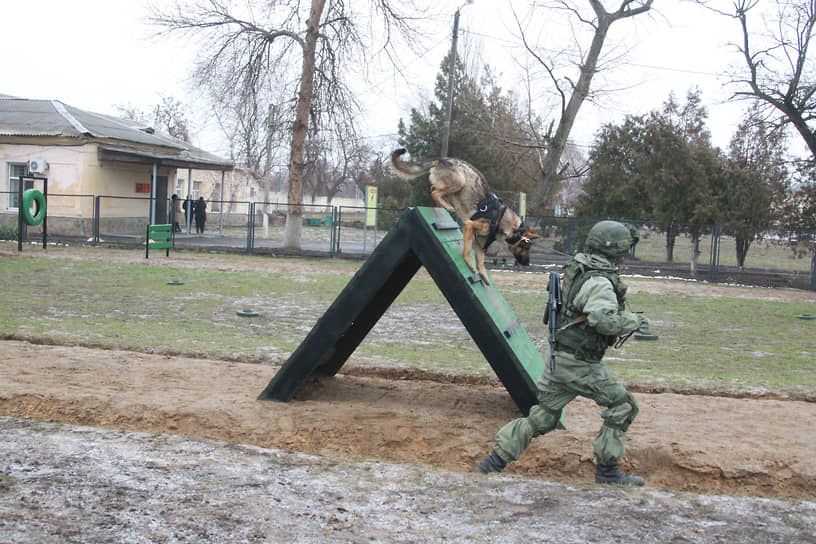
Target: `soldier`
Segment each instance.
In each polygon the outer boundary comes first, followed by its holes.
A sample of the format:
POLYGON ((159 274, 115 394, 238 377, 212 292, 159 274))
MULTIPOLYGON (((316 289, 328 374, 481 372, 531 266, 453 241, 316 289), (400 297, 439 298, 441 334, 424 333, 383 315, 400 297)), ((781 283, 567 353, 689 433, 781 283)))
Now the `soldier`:
POLYGON ((527 417, 511 421, 497 432, 493 452, 479 463, 478 470, 483 473, 501 472, 507 463, 518 459, 534 438, 556 428, 563 408, 578 395, 589 398, 606 409, 601 415, 603 424, 593 443, 597 467, 595 479, 597 483, 642 486, 645 479, 626 473, 618 467, 618 460, 624 456, 626 432, 638 412, 638 406, 633 396, 618 382, 616 377, 601 361, 607 347, 614 344, 618 337, 637 330, 646 331, 649 327, 649 319, 625 310, 626 287, 619 278, 617 267, 637 240, 629 228, 615 221, 601 221, 592 227, 587 236, 586 253, 578 253, 565 267, 563 275, 563 303, 557 318, 557 329, 554 351, 556 364, 553 372, 547 364, 538 381, 538 404, 531 408, 527 417))

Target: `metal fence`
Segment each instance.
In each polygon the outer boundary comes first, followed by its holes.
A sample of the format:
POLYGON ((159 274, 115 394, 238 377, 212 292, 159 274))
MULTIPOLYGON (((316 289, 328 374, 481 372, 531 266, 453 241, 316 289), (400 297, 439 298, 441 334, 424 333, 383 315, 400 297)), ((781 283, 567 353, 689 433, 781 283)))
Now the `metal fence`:
MULTIPOLYGON (((737 248, 740 237, 735 229, 714 225, 658 224, 631 220, 641 240, 621 267, 624 273, 652 276, 673 276, 707 281, 816 290, 816 257, 814 253, 815 233, 802 240, 782 230, 767 230, 750 242, 743 265, 738 267, 737 248), (668 258, 667 231, 673 235, 672 258, 668 258), (692 241, 697 240, 696 257, 692 257, 692 241)), ((253 253, 263 255, 304 255, 355 258, 366 258, 405 210, 376 208, 376 226, 368 226, 366 219, 368 209, 364 207, 301 204, 302 225, 300 249, 286 248, 284 244, 285 223, 290 204, 245 201, 207 201, 207 214, 203 232, 197 232, 194 218, 183 213, 175 219, 181 231, 174 234, 174 249, 253 253)), ((143 249, 151 206, 150 197, 119 197, 92 195, 65 195, 50 193, 48 197, 47 237, 49 242, 143 249)), ((532 248, 530 271, 549 270, 565 263, 577 251, 581 250, 586 233, 598 219, 544 216, 526 218, 528 224, 539 227, 541 236, 532 248)), ((0 238, 16 240, 17 211, 6 207, 0 213, 0 238)), ((489 250, 488 266, 514 268, 513 258, 501 244, 495 242, 489 250)), ((42 226, 24 228, 24 239, 31 244, 42 241, 42 226)), ((7 193, 0 193, 0 202, 8 203, 7 193)))

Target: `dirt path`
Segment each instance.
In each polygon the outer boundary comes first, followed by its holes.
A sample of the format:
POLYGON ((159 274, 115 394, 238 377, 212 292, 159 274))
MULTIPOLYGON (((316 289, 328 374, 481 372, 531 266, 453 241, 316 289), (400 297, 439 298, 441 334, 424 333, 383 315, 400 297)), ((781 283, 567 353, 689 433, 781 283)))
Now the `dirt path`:
MULTIPOLYGON (((411 463, 457 471, 471 471, 477 461, 489 451, 495 430, 519 413, 501 386, 449 384, 418 380, 354 376, 346 374, 311 381, 291 403, 281 403, 255 400, 278 368, 271 366, 63 346, 36 345, 18 341, 1 341, 0 346, 0 415, 144 432, 177 434, 348 459, 366 458, 399 463, 411 463)), ((812 423, 816 418, 816 403, 790 401, 737 399, 667 394, 636 394, 642 410, 630 432, 624 465, 647 478, 648 485, 675 490, 740 494, 768 497, 816 499, 816 451, 812 423)), ((520 461, 511 465, 510 473, 574 484, 592 482, 593 470, 591 441, 599 425, 599 409, 589 401, 576 401, 568 407, 567 429, 536 440, 520 461)))

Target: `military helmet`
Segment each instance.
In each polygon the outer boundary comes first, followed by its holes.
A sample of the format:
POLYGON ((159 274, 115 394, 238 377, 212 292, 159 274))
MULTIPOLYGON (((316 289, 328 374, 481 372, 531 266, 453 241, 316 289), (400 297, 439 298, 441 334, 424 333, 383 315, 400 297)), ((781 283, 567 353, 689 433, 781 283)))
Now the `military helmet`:
POLYGON ((587 236, 586 243, 586 247, 603 255, 614 258, 626 255, 629 251, 634 241, 630 229, 626 226, 616 221, 606 220, 597 223, 591 228, 587 236))

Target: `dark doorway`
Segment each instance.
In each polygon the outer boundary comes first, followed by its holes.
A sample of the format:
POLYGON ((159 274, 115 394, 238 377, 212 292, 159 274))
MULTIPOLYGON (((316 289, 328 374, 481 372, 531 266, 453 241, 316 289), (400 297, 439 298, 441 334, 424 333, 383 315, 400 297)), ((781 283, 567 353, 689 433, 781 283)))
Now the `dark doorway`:
POLYGON ((168 222, 168 218, 167 201, 168 197, 167 192, 167 186, 168 176, 156 176, 156 215, 153 219, 153 224, 163 224, 168 222))

